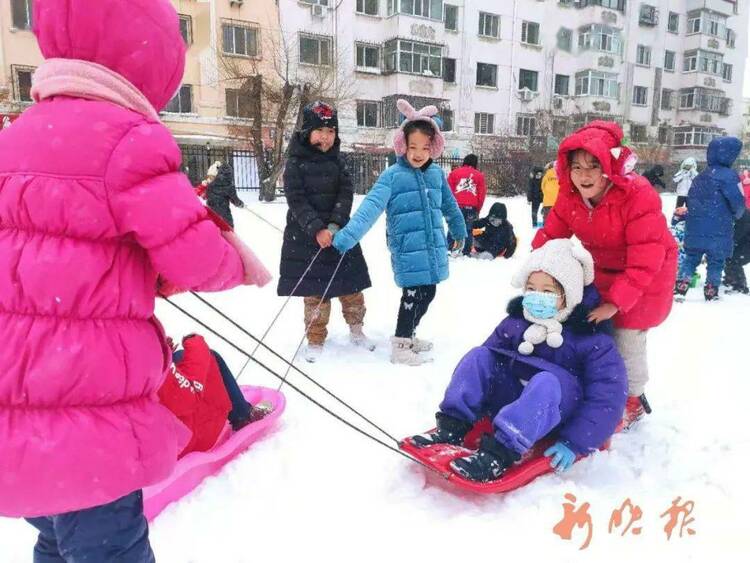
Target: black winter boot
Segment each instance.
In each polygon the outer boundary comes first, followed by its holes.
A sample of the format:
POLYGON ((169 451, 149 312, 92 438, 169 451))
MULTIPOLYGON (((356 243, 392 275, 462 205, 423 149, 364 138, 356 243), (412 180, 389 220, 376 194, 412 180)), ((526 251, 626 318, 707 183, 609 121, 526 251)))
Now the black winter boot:
POLYGON ((471 455, 453 460, 450 464, 451 468, 458 474, 470 480, 480 482, 487 482, 495 480, 502 476, 511 466, 521 458, 520 454, 509 449, 499 442, 490 434, 483 434, 479 449, 471 455))
POLYGON ((459 446, 463 445, 463 440, 465 436, 472 428, 473 424, 456 418, 441 412, 437 412, 436 415, 437 428, 430 433, 413 436, 412 440, 416 446, 421 448, 441 443, 459 446))
POLYGON ((707 302, 712 301, 716 301, 719 299, 718 288, 712 284, 708 283, 704 285, 704 297, 707 302))
POLYGON ((677 280, 674 289, 674 296, 677 301, 683 301, 690 287, 690 279, 677 280))

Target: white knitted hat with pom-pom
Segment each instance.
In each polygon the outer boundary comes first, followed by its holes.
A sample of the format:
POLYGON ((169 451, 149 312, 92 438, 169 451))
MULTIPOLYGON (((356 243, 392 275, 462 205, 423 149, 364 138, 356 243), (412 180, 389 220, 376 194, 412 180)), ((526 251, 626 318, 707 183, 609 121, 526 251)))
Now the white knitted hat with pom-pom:
POLYGON ((568 319, 574 308, 582 302, 584 287, 594 282, 594 271, 593 258, 589 252, 568 239, 556 239, 549 241, 543 246, 533 251, 522 267, 513 277, 511 282, 514 287, 524 288, 530 275, 535 272, 541 271, 553 277, 563 288, 565 296, 565 305, 552 319, 537 319, 524 309, 524 317, 533 324, 524 332, 524 340, 519 347, 519 351, 529 355, 533 350, 534 345, 546 341, 549 346, 556 348, 562 345, 562 323, 568 319))

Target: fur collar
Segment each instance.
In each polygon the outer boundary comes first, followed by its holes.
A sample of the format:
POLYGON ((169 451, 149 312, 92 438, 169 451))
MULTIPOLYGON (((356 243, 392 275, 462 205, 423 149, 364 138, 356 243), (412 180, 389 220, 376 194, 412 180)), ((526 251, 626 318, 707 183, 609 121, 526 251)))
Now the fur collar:
MULTIPOLYGON (((605 321, 597 325, 588 321, 587 318, 591 308, 582 303, 575 307, 569 317, 562 325, 577 334, 585 335, 602 334, 612 335, 614 328, 613 324, 611 320, 605 321)), ((507 312, 511 317, 525 320, 523 315, 522 296, 517 296, 509 301, 507 308, 507 312)))

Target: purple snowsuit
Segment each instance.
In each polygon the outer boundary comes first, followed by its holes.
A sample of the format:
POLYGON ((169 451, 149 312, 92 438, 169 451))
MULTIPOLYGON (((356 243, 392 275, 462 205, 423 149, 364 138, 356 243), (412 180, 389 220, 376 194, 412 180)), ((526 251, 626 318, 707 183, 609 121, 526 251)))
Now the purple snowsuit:
POLYGON ((441 412, 465 421, 473 422, 487 415, 492 416, 496 440, 521 455, 555 428, 557 437, 578 454, 584 455, 596 450, 611 436, 621 419, 627 396, 627 380, 625 366, 610 334, 611 326, 608 322, 595 325, 587 321, 588 312, 599 302, 599 297, 592 285, 585 290, 584 302, 576 307, 570 317, 563 325, 563 345, 555 350, 545 343, 536 345, 533 354, 526 357, 517 350, 530 323, 524 319, 520 296, 508 304, 508 315, 484 344, 469 351, 457 366, 440 407, 441 412))

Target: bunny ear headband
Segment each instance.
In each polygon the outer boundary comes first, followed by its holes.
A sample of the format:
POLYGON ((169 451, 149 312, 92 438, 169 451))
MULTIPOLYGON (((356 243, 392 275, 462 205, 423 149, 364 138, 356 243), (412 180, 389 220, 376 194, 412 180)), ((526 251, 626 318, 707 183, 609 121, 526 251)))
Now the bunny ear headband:
POLYGON ((431 125, 435 132, 431 145, 431 154, 432 158, 437 158, 443 153, 445 146, 445 140, 439 125, 438 108, 433 105, 426 106, 416 111, 409 102, 403 99, 399 99, 396 104, 399 111, 405 117, 395 134, 393 142, 394 150, 398 156, 402 156, 406 154, 407 144, 404 133, 404 129, 408 123, 416 121, 423 121, 431 125))

